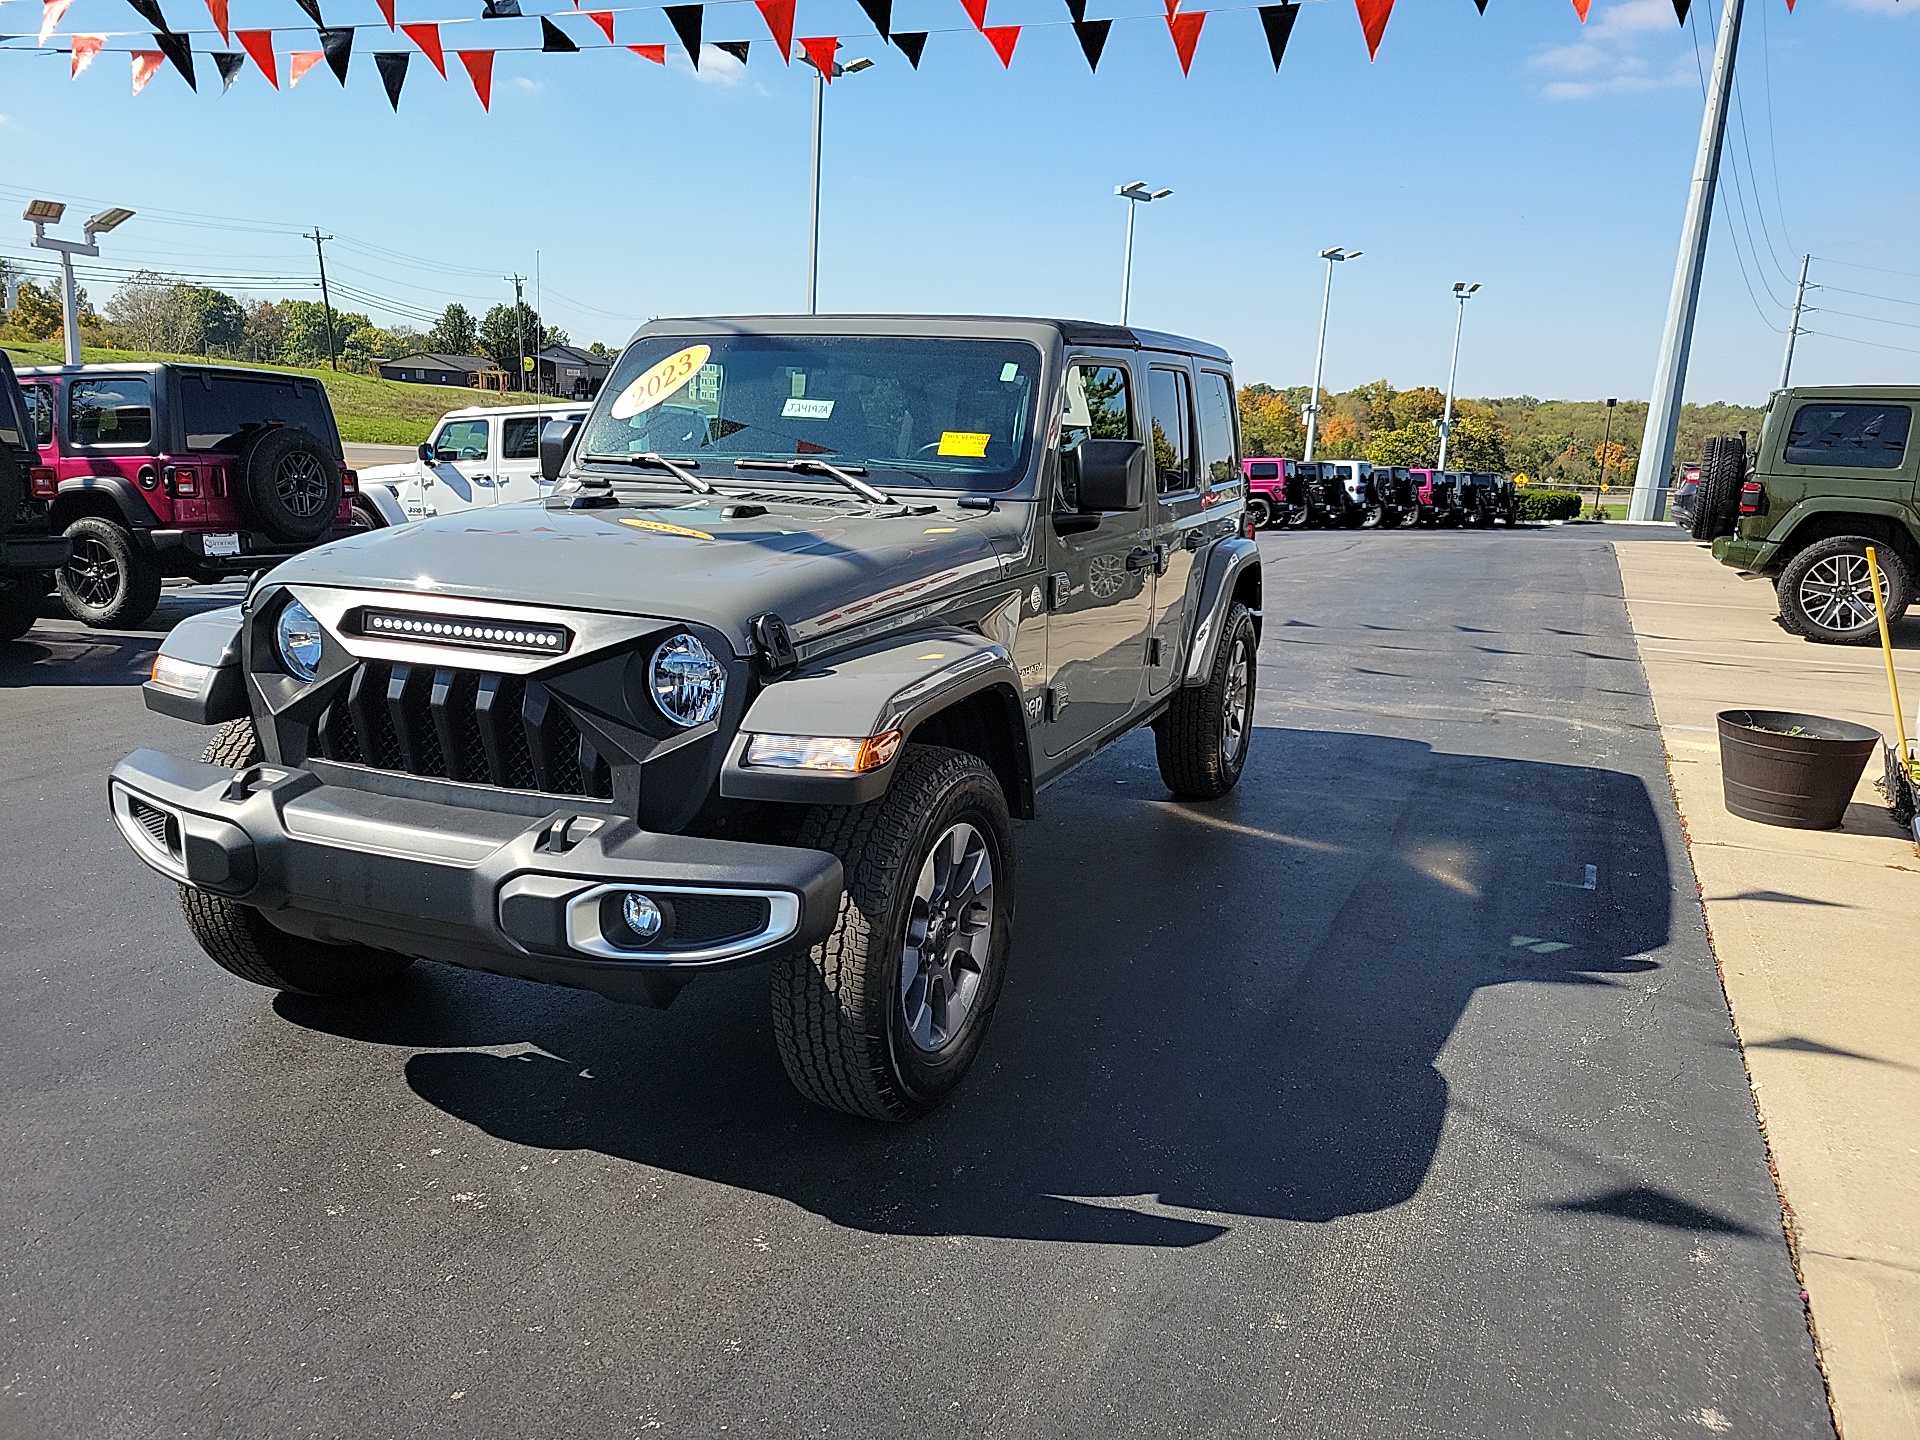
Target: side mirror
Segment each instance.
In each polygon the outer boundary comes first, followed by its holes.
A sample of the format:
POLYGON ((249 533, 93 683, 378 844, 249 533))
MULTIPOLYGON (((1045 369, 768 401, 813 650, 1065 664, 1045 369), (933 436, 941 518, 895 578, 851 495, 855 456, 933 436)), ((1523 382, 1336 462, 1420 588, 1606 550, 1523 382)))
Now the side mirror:
POLYGON ((433 448, 429 441, 422 441, 417 448, 417 453, 422 464, 431 467, 435 462, 435 456, 433 448))
POLYGON ((544 424, 540 435, 539 452, 541 478, 547 482, 557 481, 563 471, 568 456, 581 427, 579 420, 557 419, 544 424))
POLYGON ((1084 512, 1120 512, 1140 509, 1146 501, 1146 447, 1141 441, 1116 439, 1085 439, 1073 450, 1077 468, 1079 508, 1084 512))

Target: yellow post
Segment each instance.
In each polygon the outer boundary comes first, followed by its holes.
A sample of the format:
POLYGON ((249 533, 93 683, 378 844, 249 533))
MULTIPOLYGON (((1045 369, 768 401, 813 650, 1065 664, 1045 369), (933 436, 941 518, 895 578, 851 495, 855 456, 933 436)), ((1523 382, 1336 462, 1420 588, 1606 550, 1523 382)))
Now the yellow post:
POLYGON ((1912 770, 1912 758, 1904 725, 1903 713, 1893 658, 1890 635, 1881 588, 1876 546, 1868 545, 1866 550, 1879 633, 1891 696, 1900 758, 1903 767, 1912 770))

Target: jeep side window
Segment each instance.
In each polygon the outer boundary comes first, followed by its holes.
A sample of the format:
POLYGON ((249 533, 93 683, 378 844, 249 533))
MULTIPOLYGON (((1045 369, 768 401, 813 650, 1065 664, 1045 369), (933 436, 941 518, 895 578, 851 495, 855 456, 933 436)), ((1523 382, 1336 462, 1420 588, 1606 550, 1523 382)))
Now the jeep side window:
MULTIPOLYGON (((1227 377, 1217 372, 1202 371, 1199 378, 1200 442, 1202 466, 1210 489, 1233 485, 1241 477, 1236 454, 1232 393, 1227 377)), ((1256 478, 1275 478, 1272 476, 1259 476, 1256 470, 1256 478)))
POLYGON ((547 417, 533 416, 529 417, 510 417, 503 420, 503 445, 502 458, 506 460, 537 459, 540 428, 547 417))
POLYGON ((1798 465, 1891 470, 1901 467, 1911 419, 1911 409, 1903 405, 1882 405, 1807 403, 1795 412, 1783 455, 1786 463, 1798 465))
POLYGON ((1155 368, 1150 371, 1149 398, 1152 427, 1152 448, 1159 494, 1170 494, 1195 488, 1190 428, 1189 383, 1185 372, 1155 368))
POLYGON ((453 461, 487 460, 489 452, 488 421, 483 418, 449 422, 444 426, 434 441, 435 459, 453 461))
POLYGON ((69 433, 75 446, 147 445, 152 439, 152 416, 150 386, 146 378, 132 377, 116 379, 76 380, 68 388, 69 433))
POLYGON ((1128 378, 1125 370, 1118 367, 1083 364, 1068 367, 1060 446, 1059 497, 1065 508, 1077 508, 1077 461, 1073 452, 1084 439, 1129 439, 1133 436, 1128 378))
POLYGON ((38 445, 43 446, 52 443, 54 430, 54 411, 50 387, 45 385, 24 385, 23 391, 27 404, 28 417, 33 427, 38 445))

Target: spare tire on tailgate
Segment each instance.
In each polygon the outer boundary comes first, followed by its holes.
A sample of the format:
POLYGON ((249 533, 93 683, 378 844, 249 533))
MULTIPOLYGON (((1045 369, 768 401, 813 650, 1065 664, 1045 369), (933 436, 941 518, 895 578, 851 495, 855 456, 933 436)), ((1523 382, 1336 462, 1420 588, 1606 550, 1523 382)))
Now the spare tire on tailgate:
POLYGON ((12 529, 27 498, 28 479, 16 457, 4 444, 0 442, 0 537, 6 536, 12 529))
POLYGON ((1690 532, 1695 539, 1708 541, 1733 533, 1737 527, 1739 498, 1748 471, 1745 434, 1710 439, 1702 453, 1701 476, 1695 493, 1694 510, 1690 532))
POLYGON ((255 431, 242 445, 235 468, 234 495, 244 514, 265 533, 282 543, 305 544, 319 539, 331 530, 343 494, 341 468, 327 446, 310 431, 294 426, 268 426, 255 431))

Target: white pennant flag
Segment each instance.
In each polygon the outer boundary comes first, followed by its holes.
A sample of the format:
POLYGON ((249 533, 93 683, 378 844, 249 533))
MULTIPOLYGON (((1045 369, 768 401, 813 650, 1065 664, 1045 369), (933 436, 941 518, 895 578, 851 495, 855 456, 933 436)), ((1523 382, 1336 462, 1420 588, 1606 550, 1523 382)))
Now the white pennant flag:
POLYGON ((71 4, 73 0, 43 0, 43 14, 37 42, 43 46, 71 4))

